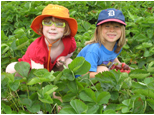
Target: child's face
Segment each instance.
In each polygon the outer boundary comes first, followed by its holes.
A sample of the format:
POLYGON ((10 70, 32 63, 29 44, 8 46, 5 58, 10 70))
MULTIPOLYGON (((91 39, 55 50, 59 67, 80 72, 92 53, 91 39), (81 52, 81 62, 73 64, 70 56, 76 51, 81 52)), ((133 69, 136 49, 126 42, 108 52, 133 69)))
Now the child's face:
MULTIPOLYGON (((43 25, 43 34, 47 39, 52 40, 56 40, 63 37, 64 32, 65 28, 66 27, 56 27, 55 24, 53 24, 49 26, 45 25, 43 25)), ((45 19, 45 23, 50 21, 54 22, 58 22, 62 23, 62 21, 53 17, 51 18, 45 19)))
POLYGON ((119 23, 111 22, 113 23, 107 22, 109 23, 104 23, 102 26, 102 36, 106 42, 109 42, 112 43, 110 42, 114 43, 121 37, 122 33, 121 29, 121 25, 119 23))

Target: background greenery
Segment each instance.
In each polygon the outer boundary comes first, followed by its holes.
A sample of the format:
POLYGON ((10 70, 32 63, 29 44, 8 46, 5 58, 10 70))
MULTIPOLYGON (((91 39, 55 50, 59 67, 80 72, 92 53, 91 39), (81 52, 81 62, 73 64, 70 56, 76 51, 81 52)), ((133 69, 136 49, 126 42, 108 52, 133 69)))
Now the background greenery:
POLYGON ((61 113, 127 113, 153 113, 154 107, 154 96, 153 98, 154 91, 153 87, 154 81, 154 19, 154 1, 1 1, 1 67, 2 95, 1 99, 6 98, 12 100, 8 102, 2 102, 2 113, 16 113, 15 111, 26 114, 24 106, 26 106, 28 113, 35 113, 41 110, 45 113, 52 113, 51 109, 57 104, 63 106, 61 113), (4 72, 7 65, 12 62, 17 60, 24 55, 27 48, 39 35, 35 34, 30 27, 31 23, 35 17, 41 14, 43 9, 46 5, 51 3, 62 5, 68 8, 70 13, 70 16, 76 19, 78 23, 78 31, 75 37, 77 45, 77 48, 72 58, 73 60, 80 50, 85 46, 84 43, 92 38, 99 12, 104 9, 109 8, 115 8, 121 10, 125 17, 127 26, 126 27, 126 40, 127 42, 119 56, 120 61, 126 63, 136 69, 128 74, 115 73, 113 69, 110 73, 101 73, 97 75, 96 79, 91 80, 86 76, 82 78, 74 79, 75 74, 82 74, 86 73, 86 68, 89 68, 88 64, 81 59, 73 62, 69 69, 65 69, 61 72, 57 73, 49 73, 45 70, 35 71, 28 76, 28 72, 25 76, 23 73, 28 70, 26 64, 21 68, 18 64, 17 69, 18 71, 25 79, 16 80, 12 74, 7 74, 4 72), (53 101, 49 96, 54 91, 58 92, 64 100, 62 104, 56 100, 53 101), (108 105, 107 109, 103 109, 102 103, 108 105), (27 89, 27 94, 23 95, 24 90, 27 89), (27 85, 19 84, 26 81, 27 85), (39 86, 40 81, 43 85, 39 86), (79 65, 80 60, 83 63, 79 65), (55 85, 46 85, 53 83, 55 85), (46 109, 42 104, 45 104, 46 109), (17 104, 13 105, 15 101, 17 104), (77 104, 81 106, 76 107, 77 104), (90 98, 84 98, 88 96, 90 98), (22 111, 19 111, 21 107, 22 111), (55 88, 51 91, 49 90, 55 88), (101 101, 101 97, 103 97, 101 101))

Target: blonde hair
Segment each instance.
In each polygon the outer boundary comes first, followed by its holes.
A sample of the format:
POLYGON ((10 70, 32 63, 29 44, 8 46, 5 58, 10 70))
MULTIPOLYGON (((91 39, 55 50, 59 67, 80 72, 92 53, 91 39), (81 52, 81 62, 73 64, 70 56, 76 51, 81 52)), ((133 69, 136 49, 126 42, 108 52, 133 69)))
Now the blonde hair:
MULTIPOLYGON (((99 43, 101 47, 101 44, 105 43, 104 38, 102 36, 102 28, 103 26, 102 25, 104 24, 97 26, 94 33, 93 38, 89 41, 86 42, 85 45, 95 43, 99 43)), ((125 39, 125 26, 121 24, 121 34, 122 32, 121 36, 117 41, 117 47, 115 51, 115 53, 119 53, 119 52, 125 43, 126 42, 125 39)), ((110 24, 115 23, 117 22, 115 22, 106 22, 108 23, 112 23, 110 24)))
MULTIPOLYGON (((63 37, 68 36, 69 36, 71 32, 68 22, 62 19, 55 18, 55 21, 65 22, 65 28, 63 37)), ((38 33, 43 35, 43 27, 41 22, 40 27, 38 30, 38 33)), ((52 20, 52 17, 46 17, 42 20, 52 20)))

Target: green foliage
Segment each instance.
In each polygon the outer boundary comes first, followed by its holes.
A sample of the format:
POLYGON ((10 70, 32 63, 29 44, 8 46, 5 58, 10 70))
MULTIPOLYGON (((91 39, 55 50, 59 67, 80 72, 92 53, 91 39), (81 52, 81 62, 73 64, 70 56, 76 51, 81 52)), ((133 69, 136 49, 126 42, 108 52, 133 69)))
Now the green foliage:
POLYGON ((152 1, 2 1, 1 4, 1 74, 1 113, 4 114, 30 114, 42 112, 45 114, 48 113, 58 113, 57 106, 63 106, 59 113, 62 114, 122 114, 147 114, 154 113, 154 39, 154 22, 153 18, 154 14, 154 8, 153 10, 154 2, 152 1), (76 19, 78 23, 78 30, 75 39, 77 44, 77 48, 73 55, 72 59, 74 59, 67 69, 62 71, 54 72, 53 71, 49 72, 45 69, 41 69, 37 70, 33 69, 29 72, 30 68, 29 64, 24 62, 20 62, 16 64, 15 69, 21 77, 15 77, 15 74, 10 74, 4 72, 7 65, 12 62, 16 61, 24 55, 28 47, 39 35, 33 32, 30 26, 35 17, 41 14, 43 9, 46 5, 51 3, 66 6, 69 10, 70 16, 76 19), (97 74, 95 78, 91 79, 89 78, 89 74, 85 74, 89 71, 90 64, 81 57, 75 58, 79 51, 85 46, 84 43, 92 38, 99 13, 105 8, 116 8, 121 10, 125 16, 127 26, 126 27, 126 40, 127 42, 119 56, 120 61, 128 64, 135 69, 128 74, 126 73, 121 73, 114 70, 97 74), (61 96, 63 102, 53 98, 53 92, 56 92, 56 96, 61 96), (75 75, 83 75, 83 76, 75 79, 75 75))

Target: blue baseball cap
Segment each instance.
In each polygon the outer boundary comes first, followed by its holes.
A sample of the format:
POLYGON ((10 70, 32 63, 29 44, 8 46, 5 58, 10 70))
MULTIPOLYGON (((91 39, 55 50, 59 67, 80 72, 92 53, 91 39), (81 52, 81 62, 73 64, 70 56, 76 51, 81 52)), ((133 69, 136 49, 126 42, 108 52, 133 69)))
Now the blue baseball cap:
POLYGON ((113 8, 109 8, 109 9, 102 10, 99 15, 98 18, 98 20, 96 26, 103 24, 103 23, 112 21, 120 23, 124 25, 126 25, 125 20, 125 18, 122 12, 119 10, 113 8))

